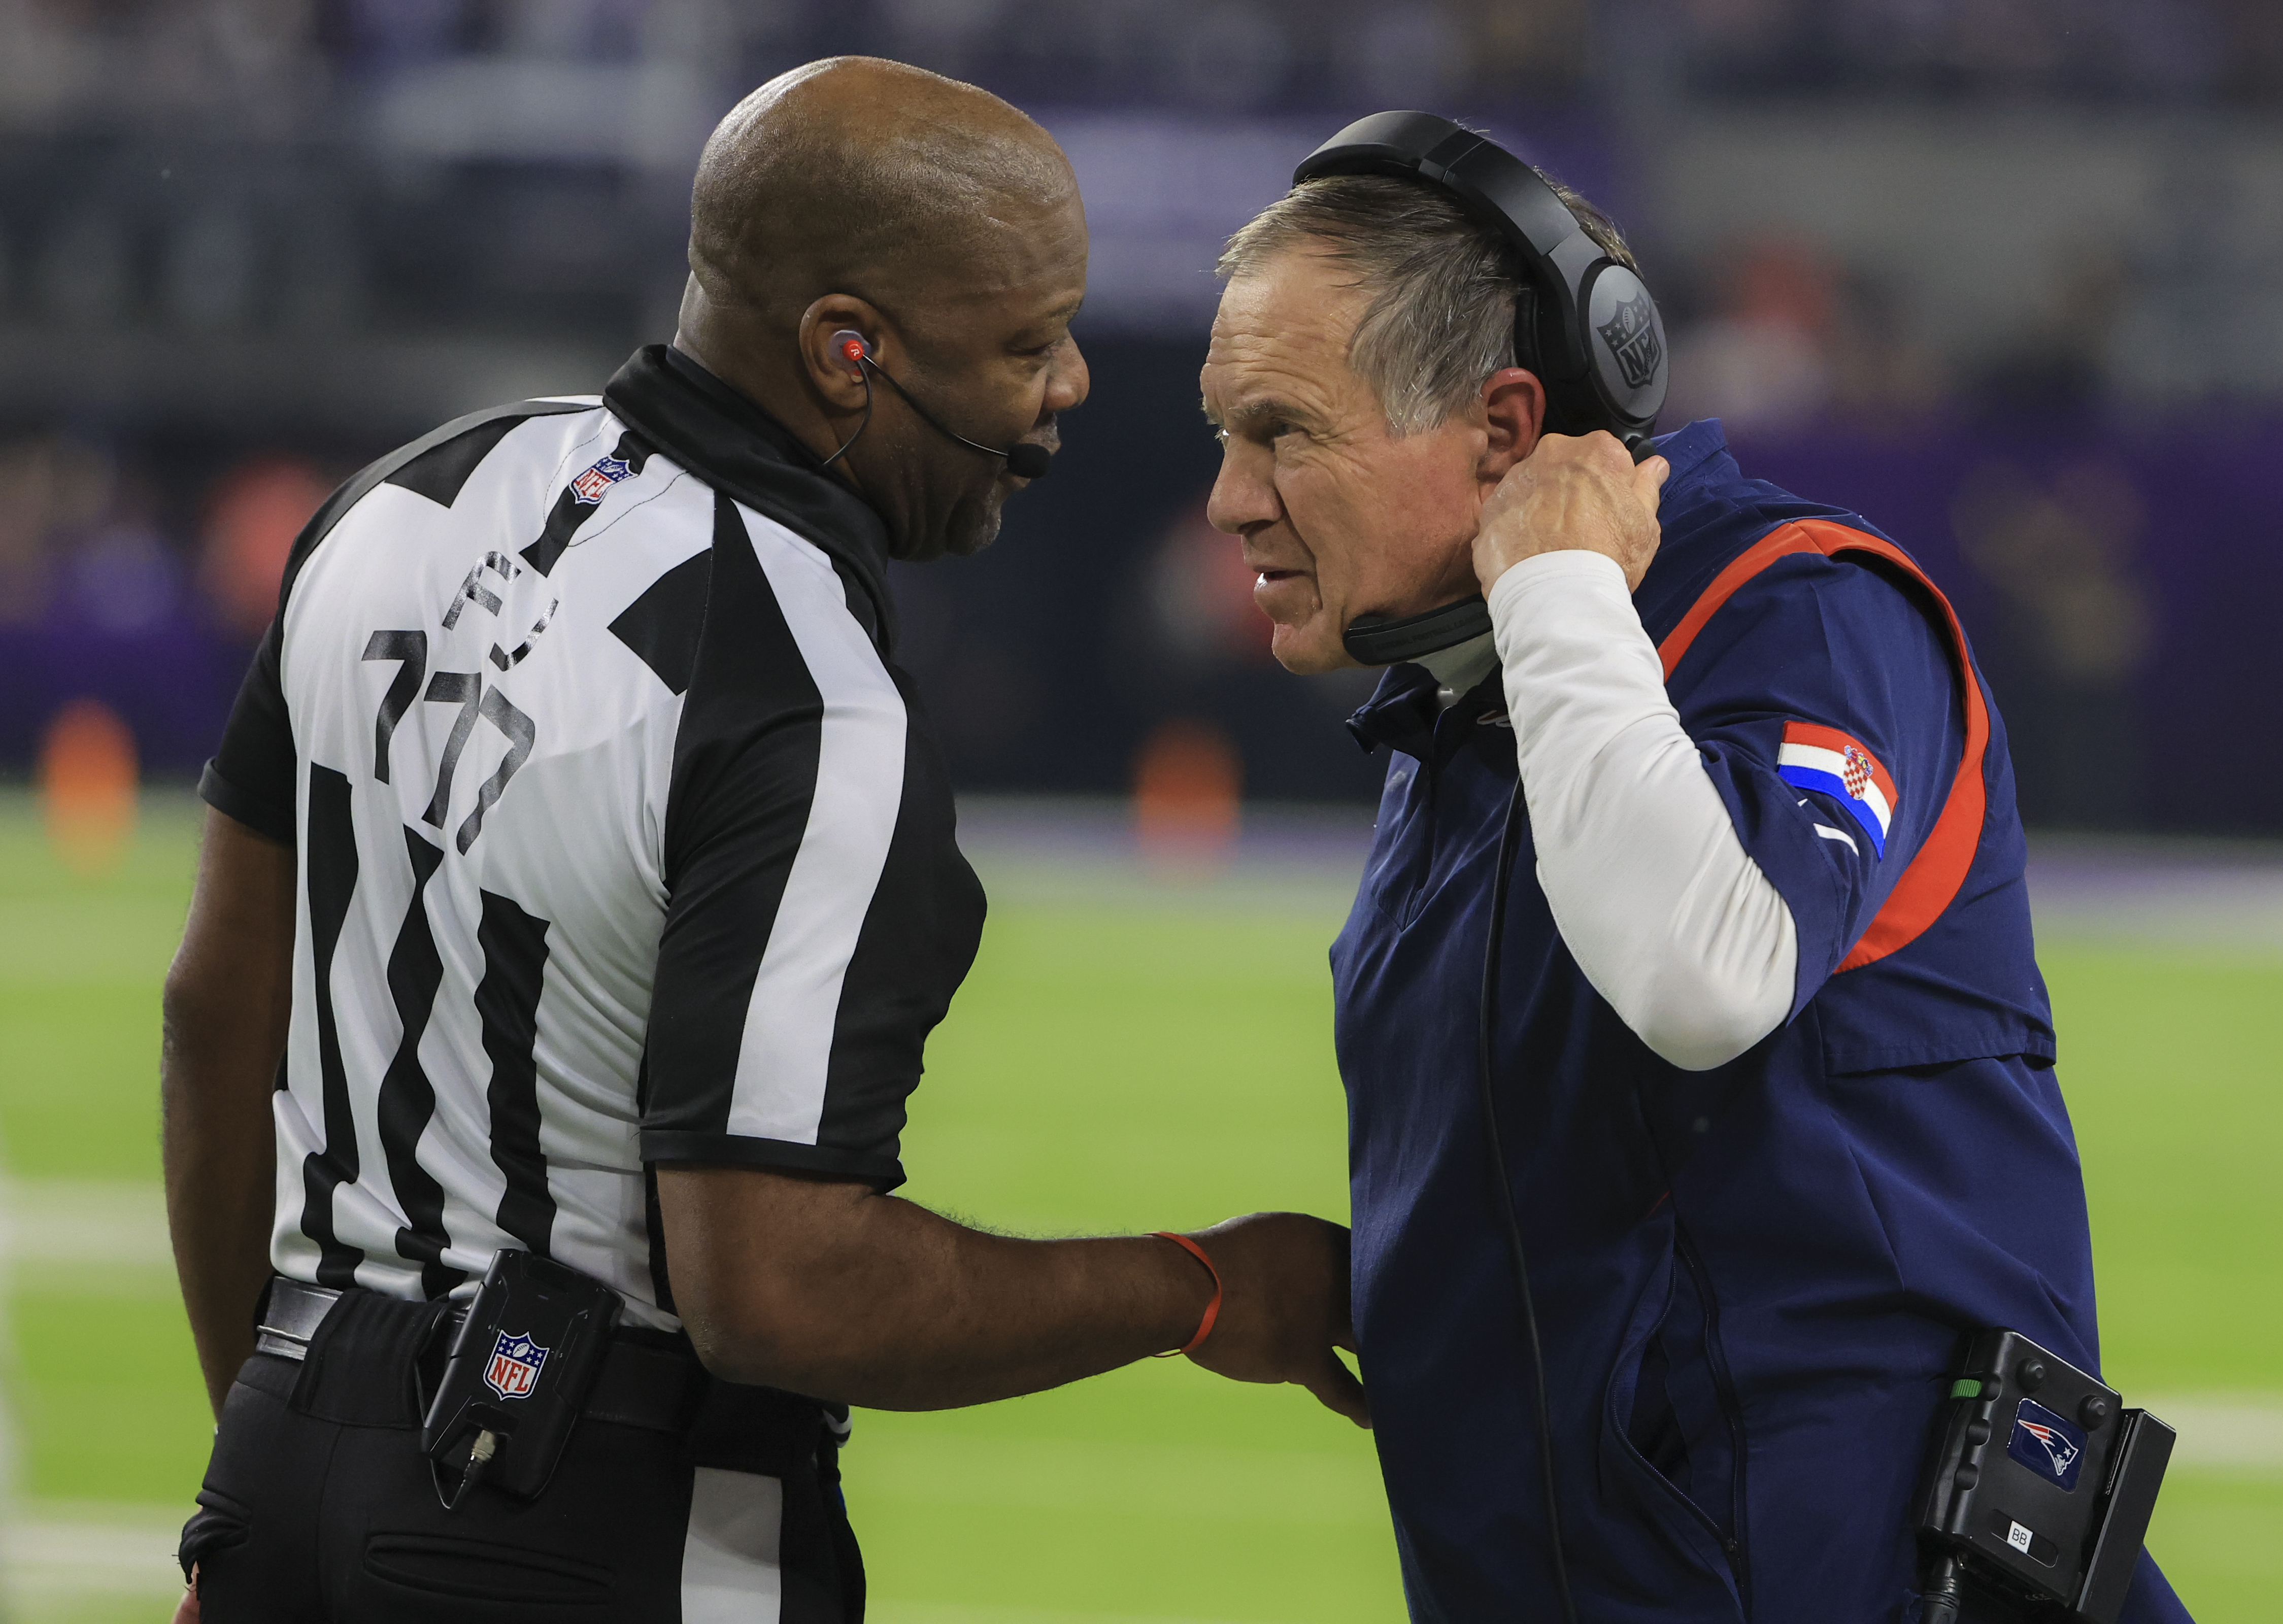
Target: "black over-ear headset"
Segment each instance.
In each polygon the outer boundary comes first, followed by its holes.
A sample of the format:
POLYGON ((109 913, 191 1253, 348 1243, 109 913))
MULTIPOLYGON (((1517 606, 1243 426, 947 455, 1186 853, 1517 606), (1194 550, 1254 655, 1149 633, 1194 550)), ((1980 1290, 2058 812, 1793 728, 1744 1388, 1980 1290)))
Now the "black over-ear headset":
MULTIPOLYGON (((1516 303, 1516 360, 1537 374, 1547 394, 1545 431, 1570 435, 1607 429, 1639 460, 1645 456, 1667 388, 1667 351, 1661 317, 1643 281, 1595 243, 1540 173, 1485 137, 1439 116, 1414 110, 1374 113, 1345 128, 1307 157, 1294 172, 1293 184, 1333 175, 1386 175, 1437 187, 1513 246, 1523 270, 1516 303)), ((1403 619, 1360 615, 1344 634, 1348 653, 1366 665, 1381 665, 1417 657, 1489 631, 1488 610, 1479 596, 1403 619)))

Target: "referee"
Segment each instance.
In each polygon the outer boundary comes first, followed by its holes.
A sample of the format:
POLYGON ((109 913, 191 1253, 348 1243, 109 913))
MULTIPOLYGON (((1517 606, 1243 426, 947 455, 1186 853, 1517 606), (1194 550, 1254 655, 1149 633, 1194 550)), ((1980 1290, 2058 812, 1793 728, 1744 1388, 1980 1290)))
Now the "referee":
POLYGON ((981 1403, 1053 1386, 1173 1348, 1238 1379, 1297 1382, 1360 1421, 1361 1393, 1332 1349, 1347 1340, 1346 1232, 1299 1214, 1255 1215, 1191 1237, 1024 1241, 966 1229, 898 1199, 900 1135, 925 1042, 972 961, 985 897, 954 842, 952 792, 911 679, 897 667, 886 561, 973 553, 994 536, 1002 500, 1042 470, 1088 377, 1066 327, 1083 295, 1087 234, 1068 163, 1027 117, 975 88, 871 58, 834 58, 786 74, 736 107, 708 143, 693 190, 690 279, 674 344, 640 350, 596 397, 526 400, 455 421, 367 469, 334 494, 295 545, 279 606, 200 789, 209 808, 194 903, 166 994, 165 1154, 173 1243, 200 1363, 221 1425, 181 1556, 207 1624, 278 1619, 857 1620, 863 1575, 838 1486, 849 1403, 913 1410, 981 1403), (500 1254, 594 1292, 618 1320, 584 1388, 561 1387, 578 1356, 510 1318, 485 1374, 498 1413, 541 1383, 573 1395, 569 1440, 531 1492, 537 1432, 509 1433, 499 1480, 480 1438, 427 1454, 420 1426, 461 1318, 500 1254))

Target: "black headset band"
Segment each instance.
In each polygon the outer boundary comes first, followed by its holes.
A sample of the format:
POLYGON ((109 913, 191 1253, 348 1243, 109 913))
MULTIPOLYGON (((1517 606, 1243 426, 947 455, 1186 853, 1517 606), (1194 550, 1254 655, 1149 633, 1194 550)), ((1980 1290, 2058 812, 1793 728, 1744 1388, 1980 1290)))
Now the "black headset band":
POLYGON ((1308 156, 1295 170, 1294 183, 1345 174, 1382 175, 1416 181, 1437 189, 1507 241, 1521 262, 1523 284, 1516 299, 1516 355, 1539 374, 1548 392, 1548 429, 1573 434, 1607 428, 1637 453, 1651 434, 1664 394, 1665 357, 1661 321, 1645 285, 1597 243, 1540 173, 1488 138, 1438 115, 1413 110, 1375 113, 1347 127, 1308 156))
POLYGON ((1453 197, 1472 218, 1497 231, 1516 252, 1531 291, 1555 297, 1563 343, 1560 355, 1538 357, 1557 378, 1576 377, 1588 361, 1575 336, 1574 277, 1544 275, 1544 267, 1583 274, 1606 256, 1539 173, 1487 138, 1433 114, 1391 112, 1358 121, 1313 153, 1295 170, 1294 183, 1336 175, 1375 174, 1423 182, 1453 197))

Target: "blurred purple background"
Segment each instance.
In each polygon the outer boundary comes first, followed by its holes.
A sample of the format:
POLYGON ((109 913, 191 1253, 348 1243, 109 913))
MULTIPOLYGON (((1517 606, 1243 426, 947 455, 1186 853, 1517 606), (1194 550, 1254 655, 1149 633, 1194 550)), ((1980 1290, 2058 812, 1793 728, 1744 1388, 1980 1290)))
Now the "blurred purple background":
POLYGON ((2044 827, 2283 831, 2283 695, 2264 657, 2283 587, 2269 473, 2283 452, 2283 9, 2266 0, 0 0, 0 771, 23 771, 60 704, 92 695, 128 719, 149 771, 186 774, 210 750, 292 532, 334 480, 450 415, 525 393, 594 391, 631 347, 671 333, 690 164, 709 126, 744 89, 814 55, 868 51, 978 81, 1029 109, 1063 140, 1082 177, 1094 232, 1091 298, 1079 326, 1096 380, 1052 479, 1013 507, 1002 541, 980 559, 901 571, 909 640, 963 785, 976 790, 1123 791, 1142 742, 1168 719, 1213 724, 1235 742, 1248 796, 1350 801, 1377 781, 1336 724, 1369 679, 1291 680, 1272 664, 1232 547, 1201 518, 1215 458, 1195 404, 1217 245, 1338 124, 1385 105, 1424 105, 1484 126, 1606 205, 1630 231, 1670 320, 1677 381, 1664 425, 1720 416, 1749 471, 1863 512, 1918 554, 1959 602, 2012 729, 2026 813, 2044 827))

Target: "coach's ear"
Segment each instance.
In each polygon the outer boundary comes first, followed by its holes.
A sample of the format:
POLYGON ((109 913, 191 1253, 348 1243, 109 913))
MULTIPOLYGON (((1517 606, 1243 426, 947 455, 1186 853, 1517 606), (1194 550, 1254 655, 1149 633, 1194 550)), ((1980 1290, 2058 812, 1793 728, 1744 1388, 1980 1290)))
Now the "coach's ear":
POLYGON ((1539 441, 1545 416, 1546 396, 1542 382, 1528 369, 1515 367, 1500 369, 1483 384, 1480 402, 1487 432, 1487 442, 1477 470, 1479 497, 1485 498, 1512 468, 1530 455, 1539 441))

